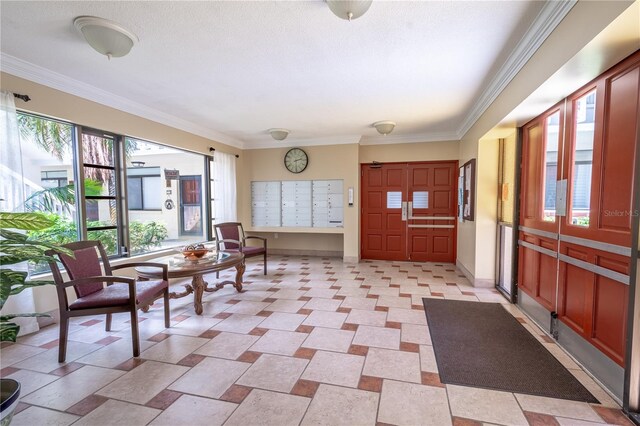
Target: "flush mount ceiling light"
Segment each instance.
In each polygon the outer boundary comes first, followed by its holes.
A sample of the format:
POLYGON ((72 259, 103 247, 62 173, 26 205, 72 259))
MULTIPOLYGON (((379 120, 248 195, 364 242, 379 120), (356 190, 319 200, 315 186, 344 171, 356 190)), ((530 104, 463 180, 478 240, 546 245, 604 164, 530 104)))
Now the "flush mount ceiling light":
POLYGON ((288 129, 280 128, 273 128, 268 130, 268 131, 271 135, 273 139, 280 141, 281 141, 287 138, 287 137, 290 132, 288 129))
POLYGON ((342 19, 349 20, 356 19, 365 14, 371 5, 372 0, 326 0, 327 3, 331 11, 337 16, 342 19))
POLYGON ((98 52, 104 55, 109 59, 113 57, 122 57, 129 53, 134 44, 139 41, 137 36, 117 23, 106 19, 89 16, 79 16, 74 21, 74 25, 82 34, 90 46, 98 52))
POLYGON ((396 123, 391 121, 380 121, 373 124, 373 125, 379 133, 386 136, 387 135, 393 131, 396 125, 396 123))

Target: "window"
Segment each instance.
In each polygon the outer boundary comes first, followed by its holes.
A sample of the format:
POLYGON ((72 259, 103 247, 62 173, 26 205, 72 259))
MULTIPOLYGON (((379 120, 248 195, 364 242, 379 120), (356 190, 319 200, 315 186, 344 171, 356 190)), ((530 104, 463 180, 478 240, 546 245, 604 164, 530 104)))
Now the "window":
POLYGON ((556 212, 555 205, 556 191, 557 169, 558 152, 559 142, 559 124, 560 112, 557 111, 545 118, 545 154, 544 162, 545 166, 544 171, 544 195, 543 220, 547 222, 555 222, 555 216, 556 212))
POLYGON ((136 167, 127 169, 127 197, 129 210, 161 210, 161 190, 162 192, 160 169, 159 167, 153 167, 143 168, 136 167))
POLYGON ((596 91, 595 90, 573 101, 573 112, 575 119, 573 125, 573 144, 571 178, 571 223, 575 225, 589 227, 589 222, 593 152, 594 138, 595 110, 596 91))
MULTIPOLYGON (((207 221, 209 216, 209 185, 205 185, 209 164, 205 156, 98 130, 77 127, 72 124, 19 112, 17 116, 20 133, 20 155, 23 172, 19 174, 3 162, 3 169, 10 170, 0 183, 3 196, 1 207, 3 211, 23 210, 44 212, 54 220, 55 225, 47 230, 29 232, 29 237, 45 242, 60 244, 86 239, 100 240, 111 256, 123 256, 209 240, 207 221), (126 178, 126 185, 122 185, 122 177, 126 178), (128 204, 128 215, 123 213, 128 204)), ((48 265, 29 265, 32 273, 46 272, 48 265)))

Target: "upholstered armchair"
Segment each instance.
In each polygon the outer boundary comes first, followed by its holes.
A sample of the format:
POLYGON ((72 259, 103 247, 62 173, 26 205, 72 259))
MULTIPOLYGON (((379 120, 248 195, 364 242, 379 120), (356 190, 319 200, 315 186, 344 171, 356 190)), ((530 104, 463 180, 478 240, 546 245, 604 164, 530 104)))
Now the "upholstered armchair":
POLYGON ((148 262, 122 264, 111 267, 105 249, 99 241, 79 241, 62 246, 73 252, 74 257, 52 250, 48 251, 47 255, 57 257, 69 276, 70 281, 64 281, 57 262, 49 262, 57 290, 60 314, 59 362, 65 362, 69 323, 71 317, 106 314, 106 332, 111 330, 112 313, 129 312, 131 317, 131 326, 133 345, 133 357, 140 355, 137 309, 146 307, 159 297, 164 297, 164 306, 165 328, 170 326, 168 279, 168 265, 148 262), (163 269, 163 279, 152 281, 137 281, 132 278, 113 275, 113 271, 142 265, 157 267, 163 269), (67 292, 68 287, 73 287, 77 297, 75 301, 69 303, 67 292))
POLYGON ((216 246, 218 251, 240 252, 244 254, 245 258, 259 256, 263 256, 264 270, 264 275, 267 275, 267 242, 265 238, 254 236, 246 236, 241 223, 237 222, 228 222, 214 225, 216 240, 216 246), (261 241, 261 246, 250 246, 246 245, 246 241, 252 239, 261 241))

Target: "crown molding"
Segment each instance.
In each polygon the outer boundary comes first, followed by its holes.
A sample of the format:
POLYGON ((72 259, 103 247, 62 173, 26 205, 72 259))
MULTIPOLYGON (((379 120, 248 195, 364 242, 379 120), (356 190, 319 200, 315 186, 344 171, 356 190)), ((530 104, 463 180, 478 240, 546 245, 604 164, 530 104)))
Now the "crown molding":
POLYGON ((459 139, 457 132, 429 132, 429 133, 402 135, 391 135, 383 136, 363 137, 359 145, 383 145, 394 144, 417 143, 430 142, 453 141, 458 141, 459 139))
POLYGON ((577 0, 547 1, 507 59, 491 80, 470 110, 457 132, 457 139, 462 139, 468 131, 535 53, 542 44, 569 12, 577 2, 577 0))
POLYGON ((251 142, 246 142, 243 148, 246 150, 295 147, 314 146, 353 144, 358 144, 361 139, 361 135, 344 135, 340 136, 334 136, 315 138, 293 138, 289 137, 283 141, 269 140, 263 140, 251 142))
POLYGON ((80 97, 125 112, 218 142, 242 149, 246 143, 240 140, 192 122, 185 120, 114 94, 39 66, 4 53, 0 51, 0 71, 80 97))

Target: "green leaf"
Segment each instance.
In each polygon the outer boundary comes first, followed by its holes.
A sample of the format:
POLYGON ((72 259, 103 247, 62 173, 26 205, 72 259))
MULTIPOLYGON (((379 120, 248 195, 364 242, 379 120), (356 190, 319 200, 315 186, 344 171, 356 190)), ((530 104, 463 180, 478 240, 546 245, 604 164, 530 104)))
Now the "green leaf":
POLYGON ((45 229, 53 225, 53 221, 48 218, 43 214, 34 212, 28 213, 0 212, 0 228, 8 228, 24 230, 36 230, 34 231, 45 229))
POLYGON ((14 323, 6 322, 2 321, 4 322, 0 322, 0 341, 7 341, 16 342, 17 336, 20 330, 20 326, 14 323))
POLYGON ((7 229, 0 229, 0 236, 1 236, 7 240, 9 240, 17 242, 23 242, 27 240, 28 239, 28 235, 27 234, 11 231, 7 229))
POLYGON ((54 281, 42 280, 38 280, 40 281, 28 281, 21 285, 15 286, 11 289, 10 295, 14 295, 18 294, 24 290, 28 288, 38 287, 46 285, 50 285, 55 284, 54 281))
POLYGON ((39 241, 28 240, 17 242, 5 239, 0 241, 0 252, 7 254, 18 255, 24 253, 24 255, 33 256, 43 256, 46 250, 51 249, 74 258, 74 255, 72 251, 55 244, 39 241))

